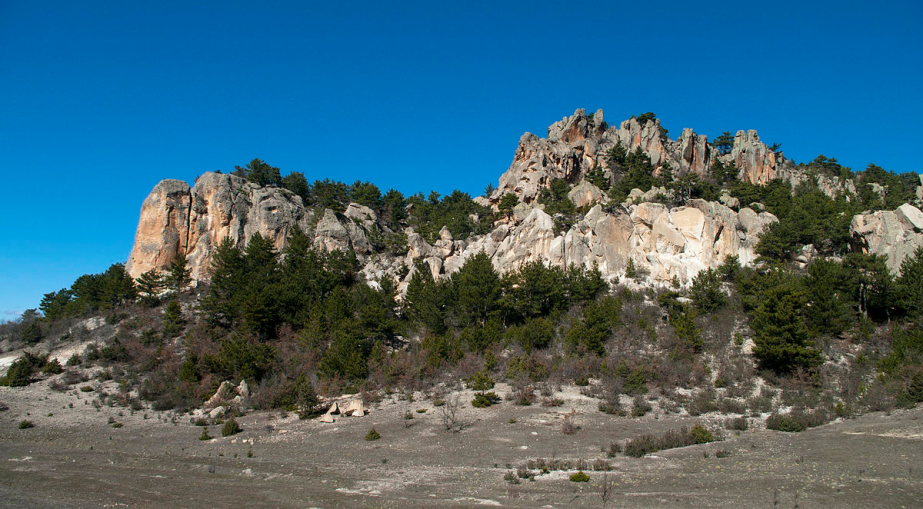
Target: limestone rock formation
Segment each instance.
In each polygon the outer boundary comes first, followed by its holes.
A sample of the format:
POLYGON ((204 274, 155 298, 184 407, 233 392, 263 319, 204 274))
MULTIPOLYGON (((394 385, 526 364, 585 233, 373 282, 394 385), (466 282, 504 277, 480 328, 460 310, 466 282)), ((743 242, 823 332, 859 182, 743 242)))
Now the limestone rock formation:
POLYGON ((758 213, 748 208, 736 212, 718 203, 692 199, 687 206, 670 209, 659 203, 642 203, 614 213, 607 213, 597 204, 568 231, 556 232, 553 219, 540 208, 534 208, 526 219, 517 225, 502 224, 489 234, 471 240, 464 248, 446 256, 419 238, 414 238, 418 246, 407 255, 413 259, 422 257, 433 270, 434 276, 449 274, 463 265, 466 259, 480 252, 486 253, 500 272, 514 271, 526 263, 538 261, 564 267, 572 265, 589 268, 596 266, 609 279, 623 275, 629 258, 653 281, 668 282, 675 278, 685 284, 701 270, 719 265, 729 256, 737 256, 741 263, 747 264, 755 260, 754 248, 763 229, 777 219, 767 212, 758 213))
POLYGON ((606 153, 618 144, 630 152, 640 148, 650 159, 655 168, 670 166, 677 175, 692 172, 705 176, 717 157, 728 163, 734 162, 740 170, 740 178, 752 183, 763 184, 776 177, 791 178, 797 175, 791 162, 780 152, 776 152, 761 141, 756 130, 738 131, 731 153, 720 157, 708 142, 707 136, 696 134, 691 128, 684 129, 679 139, 673 140, 665 135, 659 118, 640 123, 635 116, 614 127, 606 124, 602 109, 589 116, 584 109, 577 109, 573 115, 551 125, 546 139, 527 132, 522 136, 511 166, 500 179, 500 185, 490 197, 490 202, 496 204, 503 195, 514 192, 525 203, 534 203, 543 188, 548 187, 553 179, 568 179, 576 183, 589 171, 599 168, 611 175, 606 159, 606 153))
POLYGON ((923 246, 923 211, 909 204, 904 204, 893 211, 878 211, 854 216, 850 227, 854 248, 863 252, 887 256, 887 264, 892 273, 898 273, 903 260, 914 253, 916 249, 923 246))
POLYGON ((304 208, 300 197, 284 189, 258 186, 234 175, 208 172, 198 178, 193 188, 179 180, 166 180, 158 184, 143 204, 134 247, 126 265, 127 272, 134 278, 151 269, 164 269, 178 254, 185 254, 194 280, 207 279, 212 253, 225 238, 244 244, 256 233, 270 239, 277 249, 281 249, 292 230, 296 227, 314 235, 314 244, 325 249, 354 249, 360 254, 368 254, 371 250, 364 225, 374 223, 374 213, 358 204, 347 210, 347 215, 339 215, 329 210, 323 211, 315 226, 314 211, 304 208))
MULTIPOLYGON (((738 165, 741 179, 761 184, 778 177, 796 183, 812 177, 828 195, 856 192, 852 180, 809 175, 761 141, 756 131, 738 131, 731 153, 719 156, 706 137, 685 128, 678 140, 668 138, 658 119, 641 122, 635 117, 610 127, 602 110, 590 115, 581 109, 549 127, 547 139, 528 133, 522 136, 513 161, 494 193, 483 203, 495 206, 505 193, 515 193, 521 200, 509 214, 499 218, 490 233, 458 240, 444 227, 433 244, 411 229, 406 228, 407 249, 382 249, 381 235, 389 232, 372 209, 352 203, 342 213, 305 207, 300 197, 282 188, 258 186, 232 174, 204 173, 192 187, 179 180, 166 180, 158 184, 144 202, 134 246, 126 268, 133 278, 151 269, 164 269, 180 254, 186 255, 194 280, 207 279, 214 250, 225 238, 244 245, 256 232, 267 238, 280 250, 295 227, 309 235, 318 249, 355 251, 363 278, 373 285, 387 277, 397 281, 399 291, 405 288, 421 260, 434 277, 444 277, 458 270, 474 253, 485 252, 499 271, 510 272, 533 260, 559 266, 597 267, 610 280, 623 275, 629 259, 653 282, 678 281, 685 285, 702 269, 719 266, 728 256, 736 256, 743 265, 753 262, 759 235, 777 219, 758 204, 747 204, 725 193, 716 203, 690 199, 683 207, 670 208, 656 202, 673 191, 666 189, 632 190, 626 203, 611 203, 607 194, 584 178, 593 169, 612 176, 605 154, 618 144, 630 151, 639 149, 649 156, 655 168, 670 166, 676 175, 691 172, 705 174, 716 159, 738 165), (542 190, 559 177, 575 184, 567 195, 585 213, 571 225, 558 223, 536 201, 542 190)), ((856 248, 888 256, 891 271, 923 241, 923 214, 910 203, 894 211, 882 211, 856 216, 851 226, 856 248)))

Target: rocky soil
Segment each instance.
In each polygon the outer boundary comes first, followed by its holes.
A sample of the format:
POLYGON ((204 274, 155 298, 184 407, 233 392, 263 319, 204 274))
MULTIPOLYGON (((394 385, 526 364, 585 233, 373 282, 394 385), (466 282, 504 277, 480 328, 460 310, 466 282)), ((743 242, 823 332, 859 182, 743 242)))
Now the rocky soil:
MULTIPOLYGON (((465 427, 455 434, 444 429, 440 409, 422 394, 387 396, 364 417, 341 417, 329 424, 274 412, 255 412, 238 419, 244 432, 221 438, 219 425, 208 428, 214 440, 198 440, 203 428, 193 425, 188 416, 103 405, 97 409, 92 402, 100 391, 116 392, 112 382, 78 384, 65 392, 51 391, 48 379, 25 388, 0 387, 0 401, 10 408, 0 413, 0 499, 5 507, 229 506, 268 507, 448 507, 500 506, 519 507, 603 507, 602 486, 611 483, 610 507, 915 507, 923 494, 923 408, 842 420, 794 435, 757 428, 741 432, 724 431, 724 441, 664 451, 643 458, 607 457, 603 450, 612 442, 700 423, 719 430, 719 418, 683 417, 654 412, 642 418, 616 417, 598 412, 595 399, 584 397, 574 386, 555 393, 562 407, 516 406, 510 400, 486 409, 470 408, 471 392, 463 391, 459 420, 465 427), (503 478, 519 466, 537 458, 609 462, 611 472, 587 471, 591 481, 578 484, 567 479, 573 471, 555 471, 513 484, 503 478), (564 415, 575 410, 575 434, 562 433, 564 415), (364 437, 373 426, 382 438, 367 442, 364 437), (21 420, 31 420, 35 427, 19 430, 21 420), (94 392, 79 391, 82 385, 94 386, 94 392)), ((505 396, 508 388, 498 385, 498 393, 505 396)))

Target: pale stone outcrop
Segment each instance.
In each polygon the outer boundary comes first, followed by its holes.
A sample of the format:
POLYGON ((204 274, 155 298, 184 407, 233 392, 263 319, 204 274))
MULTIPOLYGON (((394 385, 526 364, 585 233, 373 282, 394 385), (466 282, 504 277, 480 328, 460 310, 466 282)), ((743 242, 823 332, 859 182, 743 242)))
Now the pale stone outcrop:
POLYGON ((608 198, 604 192, 596 186, 587 181, 581 181, 568 192, 568 197, 574 204, 578 208, 599 203, 608 203, 608 198))
MULTIPOLYGON (((687 283, 702 269, 719 266, 729 256, 737 256, 741 263, 748 264, 755 260, 754 248, 763 229, 777 219, 770 214, 746 208, 736 212, 719 203, 691 200, 687 206, 670 209, 659 203, 641 203, 613 213, 605 213, 600 205, 595 206, 579 221, 566 231, 556 232, 553 218, 539 208, 534 208, 527 218, 515 226, 503 225, 490 234, 472 239, 464 250, 441 260, 440 253, 425 259, 428 263, 435 258, 441 261, 439 275, 447 275, 461 267, 469 257, 482 252, 488 255, 497 269, 502 272, 514 271, 529 262, 541 262, 564 267, 572 265, 589 268, 596 267, 611 280, 624 273, 628 260, 633 259, 637 267, 647 272, 651 281, 668 282, 675 278, 682 283, 687 283)), ((432 249, 418 248, 419 253, 433 253, 432 249)))
POLYGON ((157 185, 143 204, 135 244, 126 266, 128 273, 134 278, 149 270, 162 270, 181 253, 186 255, 193 280, 208 279, 212 255, 219 244, 226 238, 244 245, 257 233, 269 239, 278 250, 282 249, 289 234, 297 227, 314 237, 314 244, 323 249, 354 249, 360 256, 372 253, 366 231, 375 226, 377 219, 371 209, 352 203, 344 215, 326 209, 317 220, 313 211, 304 207, 300 197, 284 189, 258 186, 234 175, 208 172, 198 178, 193 188, 179 180, 166 180, 157 185))
POLYGON ((500 185, 488 200, 495 206, 506 193, 516 194, 526 204, 534 203, 543 189, 549 186, 554 179, 564 179, 578 183, 589 171, 600 169, 611 178, 612 172, 606 159, 607 152, 619 144, 629 152, 639 149, 649 157, 656 172, 669 165, 677 176, 691 172, 705 176, 716 159, 735 164, 740 171, 740 178, 751 183, 764 184, 775 178, 794 179, 802 175, 784 155, 763 143, 756 130, 738 131, 731 152, 722 156, 709 144, 707 136, 698 134, 686 127, 676 141, 666 135, 659 118, 641 123, 635 116, 614 127, 606 124, 602 109, 589 116, 584 109, 577 109, 573 115, 551 125, 546 139, 531 133, 523 134, 511 165, 500 179, 500 185))
MULTIPOLYGON (((547 139, 528 133, 522 136, 513 161, 493 195, 478 202, 495 206, 505 193, 515 193, 521 201, 486 234, 459 240, 445 227, 432 244, 408 227, 406 252, 382 249, 382 236, 390 233, 371 208, 352 203, 342 213, 305 207, 300 197, 284 189, 258 186, 232 174, 205 173, 191 186, 179 180, 166 180, 157 185, 143 204, 134 247, 126 267, 134 278, 146 271, 164 269, 180 254, 186 255, 194 280, 207 279, 214 250, 226 238, 243 245, 256 233, 268 238, 279 251, 290 234, 296 227, 306 233, 319 250, 353 250, 360 262, 362 276, 372 285, 386 278, 397 279, 399 292, 405 289, 419 262, 435 279, 454 273, 474 254, 484 251, 502 273, 512 271, 531 261, 560 266, 598 267, 604 276, 613 280, 623 274, 629 259, 653 281, 687 283, 701 270, 719 265, 727 256, 735 256, 744 264, 753 263, 758 236, 776 219, 758 203, 746 204, 725 192, 716 203, 690 199, 683 207, 670 208, 654 201, 671 202, 674 198, 670 189, 632 190, 624 204, 611 203, 605 192, 585 179, 588 172, 598 170, 611 179, 616 168, 610 168, 605 154, 618 144, 628 151, 639 149, 649 157, 657 173, 669 166, 676 175, 692 172, 704 175, 717 159, 738 166, 742 180, 762 184, 779 177, 795 184, 812 178, 828 196, 856 193, 853 180, 810 174, 761 141, 756 131, 738 131, 731 152, 720 156, 705 136, 685 128, 678 140, 669 139, 657 118, 641 123, 635 117, 610 127, 601 110, 589 115, 581 109, 549 127, 547 139), (582 210, 590 209, 572 225, 550 216, 536 199, 555 178, 574 183, 567 196, 582 210)), ((856 249, 889 256, 889 266, 893 271, 920 244, 923 215, 910 203, 893 210, 855 216, 852 228, 856 249)), ((923 184, 918 192, 923 201, 923 184)))
POLYGON ((917 248, 923 247, 923 211, 909 204, 904 204, 893 211, 878 211, 854 216, 850 226, 854 249, 867 253, 887 256, 887 264, 892 273, 898 273, 903 260, 914 253, 917 248))
POLYGON ((246 381, 242 380, 239 385, 235 386, 231 381, 223 381, 213 396, 206 401, 204 407, 208 409, 222 409, 221 414, 231 408, 244 409, 249 403, 250 392, 246 381))
POLYGON ((192 199, 190 187, 186 182, 173 179, 166 179, 157 184, 143 203, 132 253, 126 265, 129 274, 135 277, 148 270, 166 267, 185 249, 188 241, 190 212, 192 199))
POLYGON ((333 402, 325 414, 318 418, 319 422, 330 423, 335 422, 335 416, 340 416, 359 417, 367 415, 369 411, 361 398, 347 398, 342 400, 333 402))

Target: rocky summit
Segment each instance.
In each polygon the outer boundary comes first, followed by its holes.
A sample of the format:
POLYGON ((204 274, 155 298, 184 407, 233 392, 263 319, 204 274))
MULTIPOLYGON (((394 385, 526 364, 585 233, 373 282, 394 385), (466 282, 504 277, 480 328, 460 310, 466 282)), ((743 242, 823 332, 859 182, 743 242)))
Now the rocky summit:
MULTIPOLYGON (((528 132, 521 137, 511 166, 500 178, 500 184, 488 197, 474 199, 498 212, 503 198, 513 194, 519 202, 508 214, 499 214, 491 232, 458 239, 445 227, 433 243, 409 226, 395 232, 368 207, 352 202, 342 211, 306 206, 301 197, 282 187, 262 186, 235 175, 209 172, 199 177, 193 186, 170 178, 159 183, 143 203, 135 244, 126 267, 132 277, 167 267, 178 255, 186 255, 193 279, 208 280, 211 258, 218 244, 226 238, 243 245, 257 232, 281 250, 293 229, 298 228, 312 236, 315 246, 327 250, 351 250, 358 256, 368 281, 389 277, 406 286, 418 261, 423 261, 437 279, 458 270, 470 256, 484 251, 499 272, 510 272, 534 260, 557 266, 597 267, 609 281, 623 276, 630 262, 648 283, 689 282, 700 270, 717 267, 730 255, 746 266, 756 259, 755 247, 765 229, 778 220, 758 203, 744 204, 726 192, 717 202, 691 198, 678 207, 662 203, 657 198, 673 192, 662 188, 633 189, 625 201, 617 203, 587 178, 594 171, 608 181, 616 179, 618 170, 607 155, 616 147, 646 155, 656 175, 668 171, 676 177, 690 174, 705 177, 717 162, 736 169, 738 181, 763 186, 777 179, 796 185, 810 181, 829 196, 856 192, 856 184, 850 179, 808 172, 765 144, 755 130, 738 131, 729 150, 719 151, 706 136, 685 128, 678 139, 669 138, 659 119, 631 118, 611 127, 600 110, 590 115, 580 108, 573 115, 551 125, 545 139, 528 132), (539 198, 557 179, 571 183, 567 196, 577 208, 577 217, 569 224, 558 225, 539 198), (388 250, 369 240, 386 233, 403 233, 407 246, 388 250)), ((896 272, 902 260, 923 244, 923 215, 915 205, 907 202, 895 210, 856 215, 852 221, 853 249, 889 257, 889 267, 896 272)), ((923 185, 916 194, 923 198, 923 185)))

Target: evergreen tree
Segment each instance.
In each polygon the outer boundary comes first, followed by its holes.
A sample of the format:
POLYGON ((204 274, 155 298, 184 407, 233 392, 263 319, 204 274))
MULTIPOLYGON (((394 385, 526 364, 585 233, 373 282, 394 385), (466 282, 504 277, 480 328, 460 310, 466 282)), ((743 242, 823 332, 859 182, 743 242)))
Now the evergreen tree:
POLYGON ((402 221, 406 218, 405 203, 405 198, 402 193, 391 188, 383 197, 382 218, 387 225, 393 230, 398 230, 402 221))
POLYGON ((719 154, 724 155, 729 154, 732 150, 735 138, 729 131, 725 131, 713 141, 712 145, 718 150, 719 154))
POLYGON ((351 187, 349 194, 351 201, 370 208, 377 213, 381 211, 383 204, 381 192, 377 186, 369 182, 356 181, 351 187))
POLYGON ((182 292, 190 283, 190 275, 191 271, 188 267, 188 262, 185 254, 181 252, 170 264, 165 279, 165 283, 173 292, 178 293, 182 292))
POLYGON ((140 275, 136 282, 138 290, 143 302, 150 306, 156 305, 159 301, 160 292, 165 288, 165 281, 163 275, 155 268, 140 275))
POLYGON ((501 199, 498 205, 499 211, 507 217, 511 216, 514 208, 520 201, 518 196, 513 193, 506 193, 501 199))
POLYGON ((225 327, 229 327, 239 319, 242 293, 246 283, 246 273, 244 259, 241 252, 230 238, 225 238, 217 247, 212 258, 211 269, 212 275, 208 294, 202 300, 201 307, 207 319, 211 324, 225 327))
POLYGON ((909 256, 903 260, 900 270, 900 275, 897 279, 896 284, 899 304, 906 314, 912 318, 919 318, 923 317, 923 247, 918 247, 912 256, 909 256))
POLYGON ((445 303, 447 299, 447 285, 434 280, 428 265, 419 261, 414 269, 414 273, 410 280, 404 300, 404 309, 406 314, 412 322, 423 324, 435 333, 442 333, 446 330, 445 315, 445 303))
POLYGON ((304 205, 308 206, 313 203, 311 186, 303 173, 299 172, 293 172, 282 179, 282 186, 286 189, 292 192, 301 198, 304 205))
POLYGON ((170 339, 175 337, 181 333, 185 324, 185 320, 183 319, 179 302, 175 299, 172 299, 167 305, 164 312, 163 323, 164 339, 170 339))
POLYGON ((495 270, 489 257, 485 253, 480 252, 467 260, 460 270, 453 275, 451 281, 455 295, 454 306, 455 313, 461 324, 478 324, 484 327, 489 316, 496 310, 501 290, 501 279, 495 270))
POLYGON ((810 369, 819 365, 821 361, 820 352, 811 346, 811 339, 807 321, 804 314, 808 308, 809 296, 799 280, 790 275, 782 275, 777 282, 767 287, 760 297, 760 302, 752 313, 751 326, 755 333, 755 343, 754 354, 762 367, 781 373, 788 373, 800 368, 810 369))
POLYGON ((717 270, 711 268, 699 272, 693 280, 690 289, 690 297, 695 308, 702 313, 710 313, 724 306, 728 300, 727 296, 722 288, 721 276, 717 270))
POLYGON ((281 173, 279 169, 268 164, 260 159, 256 158, 243 167, 236 166, 234 174, 261 186, 273 186, 278 187, 282 185, 282 180, 281 173))

